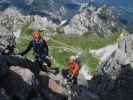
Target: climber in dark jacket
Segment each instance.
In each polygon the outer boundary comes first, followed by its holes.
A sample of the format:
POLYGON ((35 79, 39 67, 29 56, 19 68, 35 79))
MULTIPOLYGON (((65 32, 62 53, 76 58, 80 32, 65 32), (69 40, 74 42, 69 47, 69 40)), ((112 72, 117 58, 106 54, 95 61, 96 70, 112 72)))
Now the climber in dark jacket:
POLYGON ((19 54, 23 56, 24 55, 27 53, 33 48, 35 58, 36 62, 38 62, 41 67, 42 70, 46 71, 46 67, 48 66, 49 68, 51 66, 51 62, 48 56, 48 51, 49 51, 47 43, 44 39, 43 40, 40 34, 40 32, 32 32, 33 39, 30 41, 29 45, 25 51, 19 54))

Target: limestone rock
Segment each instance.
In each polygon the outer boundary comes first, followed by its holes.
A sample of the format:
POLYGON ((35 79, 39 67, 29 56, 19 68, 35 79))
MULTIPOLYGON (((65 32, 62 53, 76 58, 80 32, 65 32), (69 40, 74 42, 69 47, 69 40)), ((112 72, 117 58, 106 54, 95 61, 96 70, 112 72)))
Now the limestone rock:
POLYGON ((116 79, 120 72, 121 72, 122 66, 131 65, 132 68, 133 66, 133 50, 132 45, 133 41, 132 37, 133 39, 133 35, 131 34, 132 35, 128 35, 120 39, 118 43, 118 47, 116 49, 107 59, 107 60, 101 62, 97 67, 97 74, 104 75, 108 75, 113 78, 116 79))
POLYGON ((101 36, 108 35, 114 32, 118 32, 121 31, 122 28, 120 27, 122 26, 119 21, 117 17, 113 14, 111 8, 105 6, 97 8, 92 6, 89 6, 85 7, 77 14, 70 20, 69 24, 64 27, 64 32, 67 34, 77 34, 82 35, 83 33, 92 32, 96 33, 101 36))

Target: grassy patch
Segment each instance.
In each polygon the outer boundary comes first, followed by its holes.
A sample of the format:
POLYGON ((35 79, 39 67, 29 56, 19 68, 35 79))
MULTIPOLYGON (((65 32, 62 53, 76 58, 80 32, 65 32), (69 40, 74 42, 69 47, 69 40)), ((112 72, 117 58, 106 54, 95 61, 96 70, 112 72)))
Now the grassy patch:
POLYGON ((64 49, 51 48, 50 51, 50 55, 52 55, 54 59, 53 66, 54 67, 58 67, 62 68, 65 67, 66 63, 67 60, 69 56, 73 54, 73 53, 62 50, 64 49))
POLYGON ((106 37, 102 38, 98 36, 95 34, 90 34, 86 36, 82 36, 78 37, 79 36, 73 36, 59 35, 53 36, 52 38, 59 41, 63 43, 65 43, 74 47, 77 48, 79 47, 83 49, 95 49, 103 47, 109 44, 111 44, 115 43, 120 34, 118 33, 114 33, 113 35, 106 37))

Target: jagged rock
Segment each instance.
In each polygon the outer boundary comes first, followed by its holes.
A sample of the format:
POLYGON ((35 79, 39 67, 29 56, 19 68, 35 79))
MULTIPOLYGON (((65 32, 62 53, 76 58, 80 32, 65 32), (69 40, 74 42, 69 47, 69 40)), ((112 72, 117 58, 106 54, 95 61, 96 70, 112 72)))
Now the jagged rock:
POLYGON ((127 99, 128 100, 132 100, 133 96, 131 94, 133 93, 132 89, 133 91, 133 70, 130 65, 123 65, 125 66, 121 66, 121 70, 119 74, 115 80, 105 75, 99 75, 94 77, 89 84, 90 85, 89 89, 94 92, 99 96, 101 100, 123 100, 127 99))
POLYGON ((10 98, 22 100, 28 100, 33 99, 38 100, 36 99, 40 100, 45 98, 46 99, 47 97, 47 100, 53 100, 54 97, 55 99, 56 100, 60 100, 65 97, 63 96, 60 94, 59 94, 61 90, 60 89, 58 83, 51 79, 50 78, 48 74, 49 73, 40 72, 40 69, 38 64, 26 59, 14 56, 2 55, 0 55, 0 87, 4 88, 6 91, 6 92, 10 98))
POLYGON ((0 32, 10 32, 8 33, 13 32, 17 38, 18 37, 19 37, 21 33, 25 32, 27 30, 34 29, 32 28, 37 28, 39 30, 43 30, 48 31, 49 29, 51 33, 54 33, 56 30, 57 25, 54 23, 53 23, 52 19, 51 19, 48 17, 43 16, 43 17, 36 15, 29 15, 31 14, 27 15, 23 14, 21 11, 14 7, 14 8, 12 7, 10 7, 6 9, 0 13, 1 17, 0 15, 0 32))
POLYGON ((0 32, 0 54, 12 54, 14 51, 15 45, 16 47, 15 37, 13 33, 4 32, 0 32))
POLYGON ((110 34, 114 32, 117 32, 121 31, 122 28, 120 23, 117 17, 113 14, 111 9, 109 7, 105 6, 98 8, 92 6, 88 6, 84 8, 79 12, 81 13, 76 14, 71 20, 68 25, 67 24, 64 28, 64 32, 67 34, 80 34, 82 35, 83 33, 90 32, 98 33, 98 35, 102 36, 110 34))
POLYGON ((108 59, 107 57, 107 60, 101 62, 97 67, 97 74, 102 75, 106 75, 110 76, 110 77, 115 79, 116 78, 117 78, 121 70, 122 66, 124 66, 130 64, 131 64, 132 67, 132 65, 133 61, 132 63, 133 56, 132 52, 133 53, 132 43, 133 43, 132 37, 133 39, 133 35, 130 35, 126 36, 121 39, 120 40, 118 43, 118 47, 116 49, 109 57, 108 59))
POLYGON ((101 64, 97 66, 97 74, 100 75, 107 75, 113 78, 116 78, 119 74, 121 70, 121 66, 124 65, 129 64, 129 60, 128 62, 127 58, 123 52, 121 52, 118 48, 118 50, 113 52, 111 56, 105 61, 101 63, 101 64))
POLYGON ((16 31, 20 30, 26 25, 31 22, 32 18, 31 16, 26 16, 22 15, 20 11, 15 8, 11 7, 10 7, 6 9, 0 14, 1 15, 0 18, 0 24, 1 30, 0 31, 3 32, 18 32, 16 31))

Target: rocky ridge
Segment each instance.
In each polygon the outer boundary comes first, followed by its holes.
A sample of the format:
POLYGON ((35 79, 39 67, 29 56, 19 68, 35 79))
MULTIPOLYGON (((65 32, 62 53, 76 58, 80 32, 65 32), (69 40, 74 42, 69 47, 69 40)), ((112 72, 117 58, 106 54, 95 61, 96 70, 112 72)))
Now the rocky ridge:
POLYGON ((111 9, 112 8, 106 7, 108 6, 103 6, 98 8, 94 5, 90 5, 92 6, 86 6, 80 9, 82 10, 77 14, 70 20, 69 24, 64 27, 64 32, 69 34, 69 33, 73 34, 71 33, 81 34, 89 32, 95 33, 95 32, 100 36, 108 35, 114 32, 120 32, 122 31, 122 27, 123 27, 119 20, 113 13, 111 9))
POLYGON ((52 22, 52 20, 50 20, 46 17, 42 17, 37 15, 34 16, 30 15, 23 15, 20 11, 15 8, 11 7, 12 8, 8 8, 1 12, 0 15, 1 15, 0 18, 0 28, 1 26, 0 31, 3 32, 14 32, 17 36, 17 34, 21 34, 22 32, 28 28, 30 29, 34 28, 41 29, 47 28, 45 29, 49 28, 53 28, 51 29, 56 30, 57 25, 52 22))

